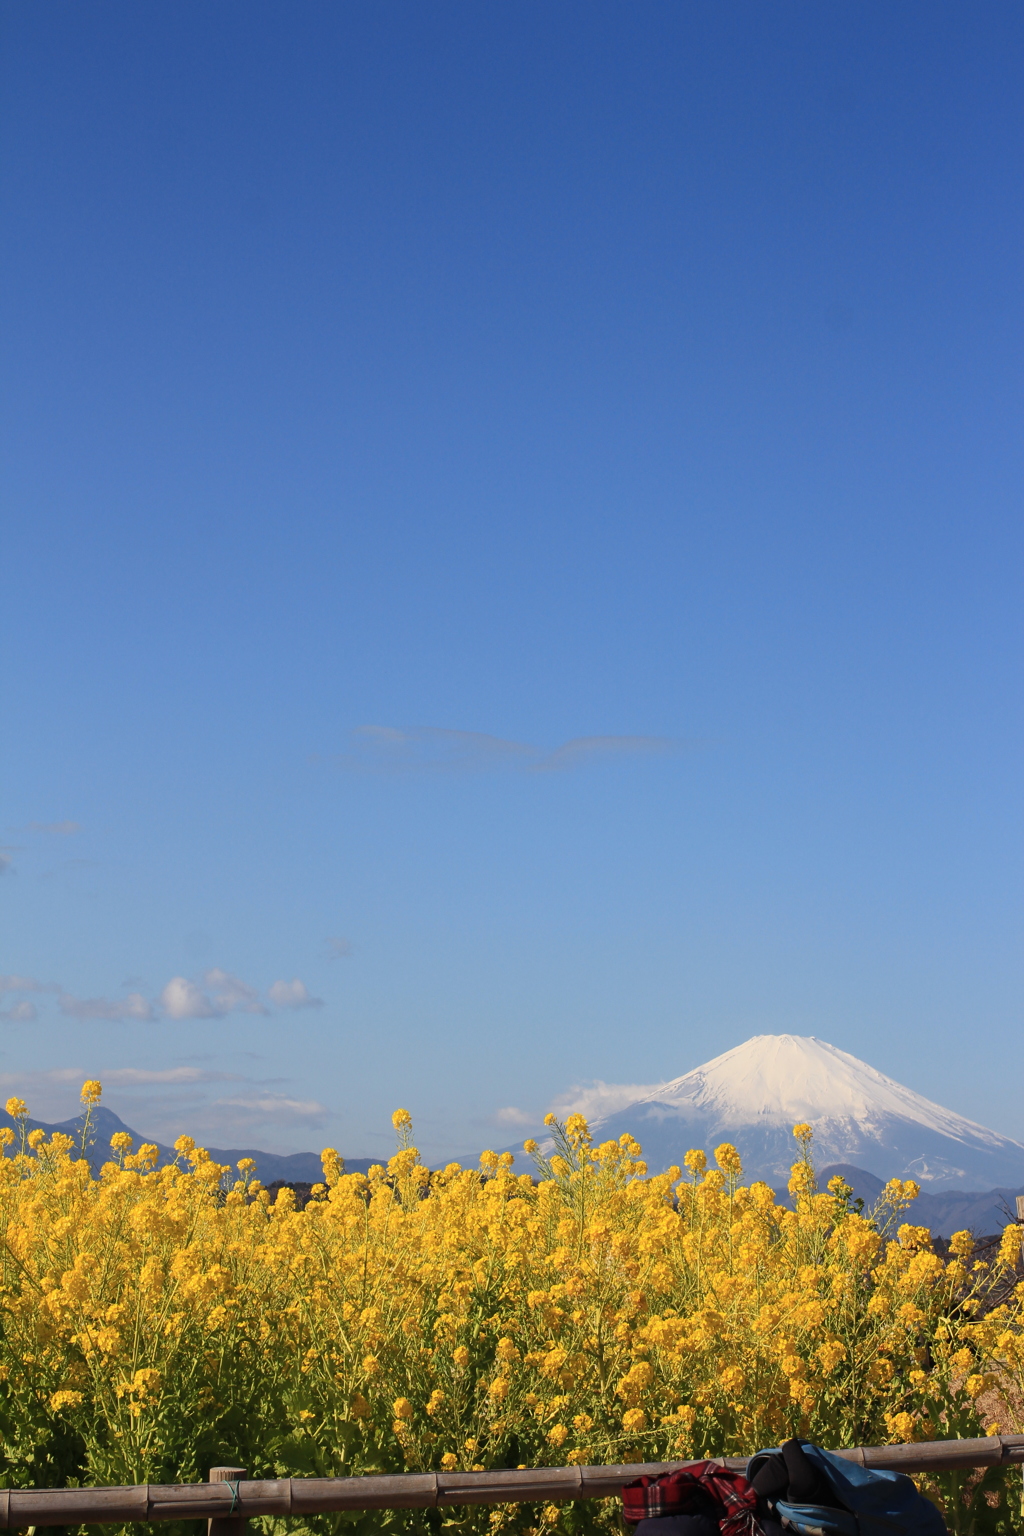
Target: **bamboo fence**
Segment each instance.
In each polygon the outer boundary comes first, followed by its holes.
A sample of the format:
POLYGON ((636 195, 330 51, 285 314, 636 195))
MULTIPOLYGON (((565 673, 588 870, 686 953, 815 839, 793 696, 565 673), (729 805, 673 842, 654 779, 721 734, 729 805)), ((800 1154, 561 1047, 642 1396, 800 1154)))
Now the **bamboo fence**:
MULTIPOLYGON (((210 1536, 241 1536, 247 1517, 305 1515, 329 1512, 544 1501, 601 1499, 619 1494, 624 1484, 642 1475, 657 1476, 693 1463, 674 1462, 607 1466, 389 1475, 326 1479, 306 1478, 248 1481, 242 1468, 213 1468, 208 1483, 93 1488, 0 1490, 0 1528, 203 1519, 210 1521, 210 1536)), ((910 1473, 1024 1464, 1024 1435, 1017 1435, 838 1450, 835 1454, 867 1467, 910 1473)), ((749 1458, 722 1458, 723 1464, 742 1472, 749 1458)))

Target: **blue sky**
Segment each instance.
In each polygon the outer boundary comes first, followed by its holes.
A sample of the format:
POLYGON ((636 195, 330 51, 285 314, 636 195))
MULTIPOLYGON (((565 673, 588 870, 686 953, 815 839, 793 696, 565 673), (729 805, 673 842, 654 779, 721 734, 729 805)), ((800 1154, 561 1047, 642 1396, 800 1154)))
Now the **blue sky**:
POLYGON ((103 1077, 106 1102, 144 1133, 373 1156, 390 1148, 390 1110, 407 1105, 431 1157, 505 1144, 579 1083, 656 1083, 760 1032, 815 1033, 963 1113, 1024 1139, 1019 1071, 1022 906, 1020 770, 1021 8, 1012 4, 663 4, 40 3, 2 6, 3 483, 1 971, 19 982, 2 999, 0 1076, 47 1116, 71 1113, 81 1075, 103 1077))

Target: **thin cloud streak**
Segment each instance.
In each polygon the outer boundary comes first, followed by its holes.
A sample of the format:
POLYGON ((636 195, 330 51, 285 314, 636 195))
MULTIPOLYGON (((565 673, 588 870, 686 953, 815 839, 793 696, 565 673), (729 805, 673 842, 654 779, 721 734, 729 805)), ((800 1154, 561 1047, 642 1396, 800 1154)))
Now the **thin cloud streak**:
POLYGON ((205 1071, 198 1068, 183 1066, 164 1070, 132 1068, 123 1068, 101 1071, 99 1075, 104 1085, 131 1087, 158 1084, 164 1085, 216 1083, 242 1081, 240 1075, 220 1072, 205 1071))
POLYGON ((334 758, 336 766, 351 771, 385 774, 479 772, 502 768, 532 772, 563 771, 605 758, 666 755, 699 745, 676 738, 647 735, 601 735, 573 738, 553 750, 481 733, 439 728, 400 729, 366 724, 352 731, 350 750, 334 758))
POLYGON ((665 755, 679 750, 687 744, 672 738, 636 735, 632 736, 596 736, 575 738, 565 743, 531 769, 534 772, 562 771, 596 759, 609 757, 665 755))
POLYGON ((79 999, 63 991, 58 998, 58 1007, 67 1016, 84 1020, 129 1021, 151 1021, 156 1017, 151 1003, 140 993, 132 992, 122 999, 93 998, 89 999, 79 999))

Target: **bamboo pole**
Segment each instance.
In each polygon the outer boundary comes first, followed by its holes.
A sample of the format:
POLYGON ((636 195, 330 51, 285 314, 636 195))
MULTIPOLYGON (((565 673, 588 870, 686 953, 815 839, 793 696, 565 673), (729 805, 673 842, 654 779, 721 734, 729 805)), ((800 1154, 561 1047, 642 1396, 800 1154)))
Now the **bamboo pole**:
MULTIPOLYGON (((247 1521, 239 1516, 230 1514, 207 1519, 207 1536, 247 1536, 247 1521)), ((216 1467, 209 1470, 208 1483, 225 1483, 234 1495, 234 1504, 238 1501, 241 1481, 247 1478, 247 1469, 234 1467, 216 1467)))
MULTIPOLYGON (((241 1468, 212 1469, 210 1483, 97 1488, 0 1490, 0 1528, 177 1520, 210 1520, 216 1535, 234 1536, 248 1517, 303 1515, 335 1511, 591 1499, 619 1495, 623 1484, 643 1475, 655 1476, 693 1464, 673 1462, 606 1466, 389 1475, 331 1479, 246 1480, 241 1468), (214 1473, 230 1473, 231 1477, 215 1478, 214 1473)), ((835 1454, 867 1467, 908 1473, 1001 1465, 1024 1465, 1024 1435, 837 1450, 835 1454)), ((743 1471, 749 1458, 721 1458, 728 1467, 743 1471)))

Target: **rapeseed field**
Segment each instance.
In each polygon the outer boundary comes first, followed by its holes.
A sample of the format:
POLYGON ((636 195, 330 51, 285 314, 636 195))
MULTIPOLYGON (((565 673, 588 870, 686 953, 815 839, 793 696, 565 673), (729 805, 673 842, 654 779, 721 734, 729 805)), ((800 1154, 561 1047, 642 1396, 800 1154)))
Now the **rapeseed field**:
MULTIPOLYGON (((535 1153, 537 1176, 514 1172, 510 1154, 483 1153, 478 1167, 428 1171, 414 1146, 408 1113, 395 1113, 398 1149, 387 1165, 348 1176, 334 1150, 323 1152, 324 1179, 301 1212, 287 1189, 270 1198, 246 1161, 229 1170, 183 1136, 173 1165, 157 1168, 157 1149, 117 1134, 98 1177, 70 1136, 0 1132, 0 1381, 0 1479, 8 1486, 196 1481, 215 1463, 246 1465, 251 1476, 344 1476, 369 1472, 640 1461, 748 1453, 798 1433, 829 1447, 1011 1431, 1024 1365, 1021 1288, 1012 1286, 1022 1231, 1010 1226, 993 1265, 974 1261, 968 1234, 957 1235, 946 1260, 933 1253, 927 1230, 904 1220, 917 1186, 893 1180, 875 1213, 862 1212, 840 1180, 816 1190, 809 1127, 796 1126, 789 1210, 764 1183, 745 1186, 735 1148, 688 1152, 684 1167, 651 1176, 630 1137, 594 1146, 582 1116, 551 1124, 554 1153, 535 1153)), ((354 1520, 369 1529, 581 1530, 613 1519, 600 1505, 379 1513, 354 1520)), ((89 1081, 82 1097, 88 1120, 101 1086, 89 1081)), ((23 1128, 27 1106, 11 1099, 6 1108, 23 1128)), ((316 1528, 351 1526, 354 1517, 336 1516, 316 1528)))

